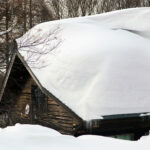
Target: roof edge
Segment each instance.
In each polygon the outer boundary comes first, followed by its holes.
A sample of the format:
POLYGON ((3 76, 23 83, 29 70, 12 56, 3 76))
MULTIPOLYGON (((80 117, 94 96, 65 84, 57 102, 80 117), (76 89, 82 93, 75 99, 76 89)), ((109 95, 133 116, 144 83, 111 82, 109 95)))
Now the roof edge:
POLYGON ((0 103, 2 98, 7 82, 9 77, 13 64, 16 57, 17 45, 16 41, 14 39, 13 44, 12 53, 10 58, 10 62, 9 63, 8 68, 4 77, 1 88, 0 93, 0 103))
POLYGON ((57 98, 51 93, 42 86, 40 82, 34 74, 24 59, 19 52, 17 47, 17 43, 15 39, 13 42, 12 54, 11 56, 9 65, 3 81, 1 90, 0 91, 0 103, 1 101, 3 96, 8 80, 12 67, 14 63, 14 61, 17 55, 18 57, 25 67, 35 82, 41 90, 44 93, 48 96, 52 96, 58 103, 62 105, 64 109, 68 111, 78 120, 82 121, 84 119, 82 119, 74 112, 66 105, 57 98))
POLYGON ((64 109, 70 112, 77 120, 81 121, 84 120, 73 111, 70 109, 72 108, 70 108, 62 102, 60 101, 62 100, 60 100, 46 89, 45 89, 37 78, 32 71, 24 59, 21 55, 17 49, 16 54, 19 58, 29 73, 35 82, 43 93, 44 93, 48 96, 50 97, 50 96, 54 98, 58 103, 62 105, 64 109))

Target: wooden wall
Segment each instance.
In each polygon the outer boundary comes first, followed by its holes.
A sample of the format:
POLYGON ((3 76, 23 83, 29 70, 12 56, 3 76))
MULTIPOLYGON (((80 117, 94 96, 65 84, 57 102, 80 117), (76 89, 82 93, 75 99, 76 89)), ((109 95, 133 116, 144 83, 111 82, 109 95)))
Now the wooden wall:
POLYGON ((76 130, 80 124, 81 122, 77 119, 68 111, 61 105, 56 101, 55 100, 53 97, 48 97, 47 106, 47 112, 45 113, 40 113, 39 116, 38 120, 39 122, 40 123, 46 126, 52 127, 53 128, 64 134, 74 134, 76 130))
POLYGON ((77 119, 68 111, 60 104, 55 99, 53 96, 47 96, 46 100, 47 106, 46 110, 43 112, 42 112, 39 110, 36 111, 36 115, 35 113, 34 115, 33 109, 34 105, 34 101, 32 97, 32 91, 31 89, 32 85, 36 85, 34 81, 30 78, 25 85, 21 92, 19 96, 17 97, 16 102, 11 109, 10 114, 11 119, 14 125, 16 123, 21 123, 26 124, 24 123, 33 124, 38 124, 55 129, 64 134, 74 134, 74 133, 76 129, 80 125, 80 121, 77 119), (26 112, 26 108, 27 104, 29 106, 30 110, 28 114, 26 112))
MULTIPOLYGON (((59 103, 56 98, 52 95, 49 93, 46 97, 46 107, 44 111, 38 110, 35 111, 36 107, 34 98, 33 97, 32 86, 37 86, 36 84, 27 70, 18 57, 15 60, 14 64, 11 71, 2 100, 0 104, 0 108, 7 108, 8 115, 9 119, 9 123, 7 121, 6 127, 8 124, 10 125, 14 125, 15 123, 30 124, 38 124, 53 128, 65 134, 74 134, 77 129, 80 125, 81 124, 81 120, 76 117, 71 113, 69 109, 65 109, 67 108, 59 101, 59 103)), ((44 101, 42 105, 45 105, 44 101)))
POLYGON ((31 90, 31 86, 33 83, 32 79, 29 79, 26 83, 24 87, 20 93, 20 94, 17 95, 15 101, 17 101, 13 103, 13 105, 10 110, 10 117, 14 125, 16 123, 21 123, 25 124, 27 123, 31 124, 32 122, 32 103, 31 90))

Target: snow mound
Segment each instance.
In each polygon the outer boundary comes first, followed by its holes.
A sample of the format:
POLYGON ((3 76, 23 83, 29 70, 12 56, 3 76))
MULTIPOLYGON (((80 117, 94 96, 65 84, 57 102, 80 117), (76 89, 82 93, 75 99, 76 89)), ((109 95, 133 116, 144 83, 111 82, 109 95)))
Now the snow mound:
POLYGON ((130 9, 86 17, 82 17, 57 21, 47 22, 36 26, 28 32, 22 37, 17 40, 20 52, 27 61, 33 72, 44 87, 74 111, 78 115, 85 120, 98 119, 104 115, 150 112, 150 51, 150 8, 137 8, 133 9, 130 9), (39 56, 38 52, 43 54, 39 56), (52 48, 53 50, 49 52, 52 48))
POLYGON ((22 125, 18 123, 19 124, 17 124, 14 126, 9 126, 3 129, 1 129, 0 134, 1 136, 5 136, 6 134, 6 137, 8 133, 10 138, 12 136, 14 139, 14 135, 21 136, 21 135, 26 136, 43 136, 41 135, 48 136, 59 136, 63 135, 61 134, 55 130, 50 128, 39 126, 41 125, 22 125))
POLYGON ((150 142, 150 136, 145 137, 140 140, 141 141, 134 142, 121 140, 105 137, 99 136, 87 135, 76 138, 71 136, 58 134, 60 133, 51 129, 40 126, 34 125, 20 125, 18 124, 12 127, 8 127, 5 129, 1 129, 0 134, 0 148, 3 150, 50 150, 48 149, 55 150, 80 150, 84 149, 89 150, 93 149, 95 150, 99 150, 100 148, 104 150, 126 150, 127 148, 132 149, 141 150, 141 149, 145 150, 149 150, 150 142))

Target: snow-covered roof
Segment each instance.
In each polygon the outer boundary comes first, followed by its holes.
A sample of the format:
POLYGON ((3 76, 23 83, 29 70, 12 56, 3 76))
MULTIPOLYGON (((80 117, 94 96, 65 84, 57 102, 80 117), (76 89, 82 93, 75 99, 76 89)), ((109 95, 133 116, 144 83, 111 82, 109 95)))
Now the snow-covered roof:
POLYGON ((57 21, 46 22, 38 25, 33 28, 23 36, 17 40, 20 52, 27 61, 33 72, 45 88, 69 107, 78 115, 85 120, 98 119, 104 115, 125 114, 129 113, 150 112, 150 8, 134 8, 91 16, 68 19, 57 21), (40 56, 37 54, 39 53, 45 53, 40 56), (52 48, 53 50, 49 52, 52 48))

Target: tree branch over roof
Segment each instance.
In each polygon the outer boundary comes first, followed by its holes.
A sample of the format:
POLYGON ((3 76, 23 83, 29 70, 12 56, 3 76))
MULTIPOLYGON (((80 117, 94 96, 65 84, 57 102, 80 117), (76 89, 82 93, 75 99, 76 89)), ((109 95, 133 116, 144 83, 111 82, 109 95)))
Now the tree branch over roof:
POLYGON ((48 54, 52 51, 58 47, 61 42, 61 40, 59 36, 59 34, 61 30, 59 26, 54 26, 56 27, 52 27, 51 30, 47 31, 43 31, 43 29, 38 27, 30 30, 23 36, 17 40, 18 46, 19 51, 24 54, 25 58, 25 59, 32 68, 36 68, 39 69, 47 66, 47 63, 44 61, 42 61, 43 56, 48 54), (38 32, 38 37, 37 35, 38 32))

